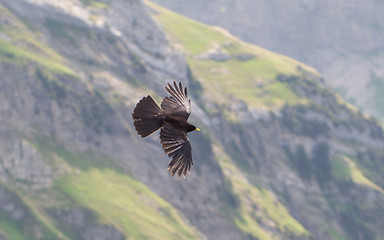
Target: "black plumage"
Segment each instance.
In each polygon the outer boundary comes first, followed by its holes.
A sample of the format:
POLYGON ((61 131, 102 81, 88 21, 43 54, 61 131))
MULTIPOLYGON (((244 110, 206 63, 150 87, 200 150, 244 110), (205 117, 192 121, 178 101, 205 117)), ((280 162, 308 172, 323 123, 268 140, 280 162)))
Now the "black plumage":
POLYGON ((143 138, 151 134, 160 128, 160 138, 162 147, 167 155, 172 159, 168 166, 168 170, 172 177, 176 172, 178 176, 183 175, 184 179, 187 173, 190 173, 191 167, 193 165, 191 147, 187 133, 196 130, 201 131, 193 125, 187 122, 188 118, 191 113, 191 101, 188 99, 187 88, 183 88, 182 84, 174 82, 173 86, 169 83, 165 88, 171 96, 164 98, 161 104, 161 108, 157 105, 150 95, 142 98, 136 106, 132 115, 134 121, 134 125, 139 135, 143 138))

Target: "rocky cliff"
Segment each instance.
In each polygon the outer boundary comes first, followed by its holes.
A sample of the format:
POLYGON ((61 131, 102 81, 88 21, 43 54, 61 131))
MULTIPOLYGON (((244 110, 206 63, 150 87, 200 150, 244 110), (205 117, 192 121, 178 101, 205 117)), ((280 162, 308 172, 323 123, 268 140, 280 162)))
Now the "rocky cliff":
POLYGON ((0 239, 284 239, 380 239, 383 235, 383 177, 384 139, 383 130, 378 123, 362 114, 324 86, 324 81, 316 71, 292 59, 243 42, 221 29, 204 25, 171 12, 148 2, 115 0, 111 1, 57 1, 1 0, 0 5, 0 70, 1 74, 0 141, 0 239), (138 137, 134 129, 131 117, 132 110, 142 96, 150 94, 159 102, 165 94, 164 84, 173 80, 181 81, 188 86, 193 98, 191 121, 203 131, 190 134, 195 164, 189 177, 185 180, 170 177, 165 170, 169 160, 162 152, 157 133, 145 140, 138 137))

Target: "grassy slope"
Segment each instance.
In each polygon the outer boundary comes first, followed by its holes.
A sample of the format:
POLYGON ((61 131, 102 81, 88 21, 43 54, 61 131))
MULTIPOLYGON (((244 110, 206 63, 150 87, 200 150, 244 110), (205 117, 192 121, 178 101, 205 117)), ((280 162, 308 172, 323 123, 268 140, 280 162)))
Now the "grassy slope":
POLYGON ((8 62, 19 65, 26 65, 32 62, 38 65, 48 71, 58 74, 64 74, 74 76, 74 72, 68 67, 66 66, 66 62, 60 55, 40 41, 39 41, 37 33, 30 29, 21 21, 5 8, 0 5, 0 11, 1 17, 5 17, 9 19, 8 24, 4 24, 0 25, 0 32, 6 36, 6 38, 0 40, 0 61, 8 62))
MULTIPOLYGON (((61 176, 55 183, 54 187, 45 191, 50 197, 50 203, 45 202, 38 194, 24 190, 15 190, 15 191, 34 220, 43 230, 43 239, 71 239, 72 234, 60 228, 60 223, 50 217, 46 212, 47 210, 67 208, 73 206, 81 206, 96 214, 97 222, 107 225, 112 225, 130 239, 198 239, 197 232, 183 221, 177 210, 143 184, 135 180, 123 172, 116 166, 110 163, 110 159, 101 159, 89 153, 74 154, 59 146, 46 143, 38 140, 34 145, 48 163, 54 166, 60 166, 67 169, 67 173, 61 176)), ((13 220, 0 214, 0 232, 11 239, 36 239, 29 238, 25 223, 13 220)))
POLYGON ((18 240, 22 240, 26 239, 26 238, 19 227, 14 221, 9 221, 11 220, 3 216, 0 216, 0 229, 2 230, 1 233, 5 236, 10 239, 18 240))
POLYGON ((90 6, 95 8, 104 9, 108 9, 109 6, 108 3, 105 2, 101 0, 79 0, 86 6, 90 6))
MULTIPOLYGON (((44 69, 51 74, 61 74, 74 76, 73 71, 65 65, 64 59, 58 54, 50 48, 37 40, 37 34, 31 30, 21 21, 5 8, 0 5, 0 18, 7 18, 4 24, 0 25, 0 31, 5 37, 0 40, 0 63, 8 63, 25 66, 31 63, 44 69)), ((4 214, 0 214, 0 232, 9 239, 68 239, 54 225, 48 217, 38 210, 32 201, 22 195, 26 193, 16 188, 8 191, 13 192, 16 202, 27 210, 26 214, 28 215, 27 219, 16 221, 4 214), (30 220, 43 232, 31 234, 30 220)))
POLYGON ((280 74, 292 75, 299 74, 298 68, 317 74, 314 70, 292 59, 266 50, 251 44, 246 43, 238 39, 221 29, 205 25, 172 12, 152 3, 148 1, 146 3, 157 12, 153 15, 165 29, 170 39, 180 50, 184 52, 194 75, 198 78, 205 92, 210 93, 211 100, 223 105, 230 104, 229 100, 233 97, 245 101, 250 107, 261 108, 274 108, 282 106, 284 104, 291 104, 306 103, 305 99, 302 99, 295 95, 288 86, 275 80, 276 77, 280 74), (198 58, 203 54, 215 48, 220 48, 221 51, 229 55, 228 61, 217 61, 198 58), (245 60, 238 59, 243 55, 251 56, 251 59, 245 60))
MULTIPOLYGON (((131 239, 198 239, 196 232, 186 225, 174 208, 144 185, 123 173, 119 172, 116 167, 109 164, 104 160, 96 161, 88 161, 90 153, 74 154, 60 147, 35 140, 34 146, 44 157, 48 164, 55 164, 71 169, 72 173, 62 176, 52 189, 47 191, 55 193, 50 197, 57 197, 56 202, 61 202, 63 196, 71 197, 72 205, 80 205, 96 213, 100 222, 109 225, 113 225, 131 239)), ((0 6, 0 13, 10 18, 10 25, 0 25, 0 32, 7 36, 6 40, 0 40, 0 63, 4 62, 24 66, 32 64, 42 69, 44 74, 53 76, 61 74, 75 76, 74 72, 67 66, 67 61, 53 50, 38 40, 38 34, 30 29, 6 9, 0 6)), ((45 232, 41 233, 49 239, 69 239, 66 234, 60 231, 56 222, 46 214, 47 204, 38 196, 27 198, 23 197, 24 194, 31 195, 28 191, 18 194, 23 201, 23 205, 31 214, 45 232)), ((23 223, 16 222, 1 214, 0 219, 0 232, 10 239, 31 239, 25 232, 23 223)))
POLYGON ((231 210, 228 212, 228 216, 234 223, 238 227, 243 231, 259 239, 280 239, 276 236, 275 231, 283 232, 285 236, 308 236, 309 232, 294 218, 289 213, 285 207, 275 198, 273 194, 266 189, 248 182, 242 172, 225 153, 220 145, 215 145, 214 152, 216 157, 220 165, 224 170, 224 174, 229 181, 233 191, 239 199, 239 205, 237 210, 231 210))
MULTIPOLYGON (((169 11, 150 2, 146 3, 157 11, 154 16, 164 27, 172 42, 185 53, 193 73, 202 85, 204 91, 214 95, 210 100, 223 105, 229 104, 230 96, 245 101, 249 106, 259 108, 272 108, 279 107, 285 104, 298 104, 307 102, 295 95, 288 86, 275 80, 279 74, 299 74, 298 67, 312 72, 316 72, 289 58, 279 55, 242 41, 219 29, 207 26, 169 11), (231 56, 229 60, 224 62, 198 59, 195 57, 218 45, 231 56), (254 56, 251 60, 245 61, 238 60, 237 56, 245 54, 254 56)), ((218 151, 217 158, 235 194, 239 199, 239 208, 234 210, 230 207, 224 209, 233 223, 241 230, 259 239, 276 239, 277 235, 273 231, 278 231, 287 236, 308 236, 309 232, 295 219, 291 216, 285 207, 266 189, 255 186, 247 181, 238 168, 223 151, 218 151)))
POLYGON ((344 180, 351 180, 355 183, 362 186, 371 188, 383 194, 384 194, 384 190, 379 186, 375 183, 367 178, 360 170, 356 164, 357 160, 353 161, 349 158, 347 156, 341 155, 336 157, 335 158, 332 162, 332 167, 333 175, 337 177, 336 178, 344 180))
POLYGON ((70 196, 76 202, 86 207, 96 213, 99 217, 101 222, 109 225, 113 225, 132 239, 197 239, 197 237, 182 220, 175 209, 168 203, 154 193, 144 185, 136 181, 127 175, 121 174, 109 169, 93 169, 74 175, 70 175, 61 180, 58 184, 61 189, 70 196))
POLYGON ((32 239, 56 239, 69 240, 53 223, 47 216, 40 212, 30 199, 24 196, 25 191, 17 188, 10 188, 4 185, 6 189, 5 191, 8 192, 8 199, 11 195, 12 202, 15 204, 12 207, 16 209, 11 215, 9 211, 5 212, 0 211, 0 232, 9 239, 21 240, 32 239), (23 216, 19 219, 14 219, 20 212, 23 216))
POLYGON ((62 148, 57 146, 40 145, 39 149, 43 152, 46 158, 55 157, 67 162, 72 168, 77 169, 75 173, 63 176, 56 184, 58 188, 73 200, 75 204, 79 204, 96 213, 102 223, 109 225, 113 225, 131 239, 197 239, 197 234, 186 225, 172 206, 145 186, 122 172, 115 166, 108 164, 111 161, 99 160, 88 153, 78 154, 73 154, 62 148), (83 163, 80 165, 76 164, 79 162, 83 163))
POLYGON ((135 180, 125 173, 116 165, 112 164, 112 161, 104 156, 96 156, 89 152, 75 154, 58 145, 53 145, 44 141, 38 141, 36 147, 44 156, 47 161, 57 161, 71 169, 69 174, 62 176, 55 184, 57 189, 71 199, 71 205, 80 205, 96 213, 100 222, 107 225, 113 225, 131 239, 198 239, 196 232, 186 225, 177 212, 171 205, 153 192, 143 184, 135 180))

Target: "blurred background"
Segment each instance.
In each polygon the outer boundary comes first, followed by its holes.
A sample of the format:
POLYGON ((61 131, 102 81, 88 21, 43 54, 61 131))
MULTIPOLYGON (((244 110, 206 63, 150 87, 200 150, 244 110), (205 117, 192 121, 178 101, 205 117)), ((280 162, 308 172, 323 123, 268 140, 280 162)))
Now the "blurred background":
POLYGON ((384 115, 384 2, 376 0, 309 1, 189 0, 0 0, 0 240, 39 239, 93 240, 148 239, 290 239, 384 240, 384 140, 383 121, 384 115), (166 169, 170 159, 163 153, 157 132, 144 140, 136 134, 131 115, 136 103, 149 93, 159 104, 167 94, 163 87, 171 81, 180 81, 187 86, 192 100, 191 122, 203 131, 190 133, 194 163, 191 173, 185 180, 169 176, 166 169))

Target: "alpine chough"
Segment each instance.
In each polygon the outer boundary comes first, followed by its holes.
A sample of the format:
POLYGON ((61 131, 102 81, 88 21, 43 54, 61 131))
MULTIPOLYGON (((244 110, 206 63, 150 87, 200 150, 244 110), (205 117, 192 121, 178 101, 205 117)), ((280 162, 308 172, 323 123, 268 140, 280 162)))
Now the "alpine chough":
POLYGON ((191 102, 187 94, 187 88, 185 87, 184 91, 181 83, 178 84, 174 81, 173 86, 169 83, 165 88, 171 96, 163 99, 161 103, 161 108, 158 106, 150 95, 142 98, 136 106, 132 115, 137 133, 143 138, 151 134, 160 128, 160 141, 165 152, 172 159, 168 166, 167 171, 169 171, 172 177, 176 172, 179 178, 182 174, 185 179, 187 173, 190 173, 191 165, 193 165, 191 147, 187 133, 196 130, 200 131, 201 130, 186 121, 191 113, 191 102))

